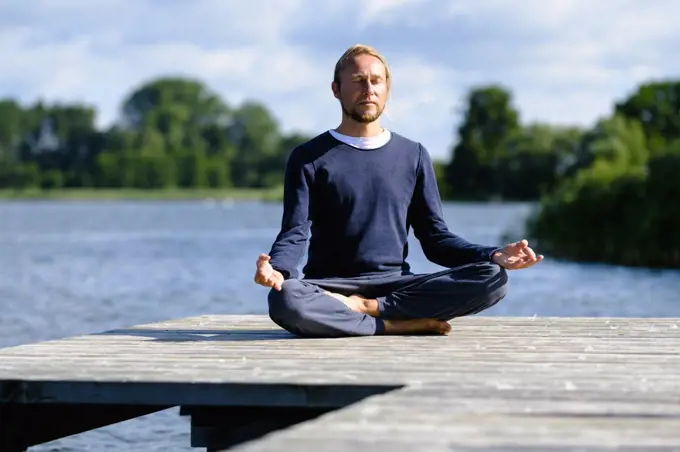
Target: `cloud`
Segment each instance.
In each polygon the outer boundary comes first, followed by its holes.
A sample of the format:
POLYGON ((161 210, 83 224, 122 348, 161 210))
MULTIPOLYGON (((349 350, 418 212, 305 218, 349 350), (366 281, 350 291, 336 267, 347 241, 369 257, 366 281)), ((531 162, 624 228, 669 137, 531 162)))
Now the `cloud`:
POLYGON ((679 75, 680 61, 670 57, 680 37, 674 18, 680 16, 680 3, 670 0, 605 0, 586 2, 579 0, 528 1, 484 0, 473 2, 430 0, 351 0, 344 2, 325 0, 291 0, 286 2, 206 0, 190 2, 150 0, 100 0, 96 3, 83 0, 9 0, 0 4, 0 51, 3 69, 0 73, 0 96, 11 96, 28 103, 38 99, 84 102, 97 105, 102 125, 114 120, 123 97, 146 80, 162 75, 184 74, 204 81, 233 105, 250 98, 266 103, 286 131, 301 130, 313 134, 336 125, 340 115, 329 86, 335 61, 348 45, 360 42, 375 45, 386 55, 394 71, 394 88, 385 125, 424 143, 436 157, 448 157, 461 102, 468 88, 476 84, 499 82, 510 88, 523 120, 588 125, 601 115, 608 114, 614 102, 629 94, 639 82, 679 75))

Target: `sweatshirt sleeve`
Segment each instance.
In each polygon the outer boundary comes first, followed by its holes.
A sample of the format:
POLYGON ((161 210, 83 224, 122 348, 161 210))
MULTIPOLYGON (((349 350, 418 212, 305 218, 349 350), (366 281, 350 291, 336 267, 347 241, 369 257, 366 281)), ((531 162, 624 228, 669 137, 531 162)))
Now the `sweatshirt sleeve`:
POLYGON ((283 212, 280 230, 270 250, 270 263, 274 269, 282 273, 285 279, 298 278, 299 274, 298 267, 306 249, 306 244, 308 239, 311 222, 310 217, 310 189, 313 173, 309 168, 302 156, 304 148, 296 148, 291 153, 286 164, 284 184, 283 203, 283 212))
POLYGON ((425 255, 430 261, 438 265, 449 268, 475 262, 490 261, 492 253, 501 247, 474 244, 449 231, 443 217, 441 200, 432 161, 427 149, 420 145, 420 155, 415 190, 409 212, 410 223, 413 227, 415 237, 419 240, 425 255))

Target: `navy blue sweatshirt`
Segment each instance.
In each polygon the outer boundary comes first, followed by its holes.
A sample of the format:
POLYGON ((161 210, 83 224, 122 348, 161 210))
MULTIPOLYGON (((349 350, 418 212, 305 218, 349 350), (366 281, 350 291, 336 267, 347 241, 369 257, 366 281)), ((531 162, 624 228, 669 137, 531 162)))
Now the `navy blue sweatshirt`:
POLYGON ((286 165, 281 229, 270 250, 271 265, 288 279, 301 277, 297 270, 309 239, 308 259, 303 271, 305 278, 348 277, 394 272, 409 271, 407 235, 411 226, 427 258, 433 263, 450 268, 468 263, 490 260, 492 252, 498 248, 473 244, 449 231, 442 216, 441 201, 429 152, 420 144, 393 132, 389 142, 380 148, 367 150, 355 148, 336 139, 327 131, 292 150, 286 165))

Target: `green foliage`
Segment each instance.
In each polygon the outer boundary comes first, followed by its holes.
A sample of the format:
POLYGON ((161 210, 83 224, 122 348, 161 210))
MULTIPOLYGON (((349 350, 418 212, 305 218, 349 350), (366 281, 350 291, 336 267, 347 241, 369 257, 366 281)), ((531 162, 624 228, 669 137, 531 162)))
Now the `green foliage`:
POLYGON ((43 172, 40 176, 40 187, 43 189, 51 189, 62 188, 64 184, 64 174, 58 170, 52 169, 43 172))
POLYGON ((231 176, 235 186, 263 187, 270 171, 280 172, 282 167, 285 154, 281 154, 281 138, 278 125, 274 118, 270 115, 264 106, 256 103, 249 102, 244 104, 234 115, 232 124, 229 128, 229 134, 237 149, 236 156, 232 169, 231 176))
POLYGON ((0 167, 0 183, 5 187, 10 187, 21 190, 37 187, 40 181, 40 172, 37 165, 32 162, 9 165, 9 164, 0 167))
POLYGON ((467 109, 458 131, 459 140, 454 148, 451 162, 446 172, 445 192, 456 198, 474 199, 498 196, 500 192, 499 180, 496 176, 506 140, 519 128, 519 115, 512 105, 511 94, 501 86, 491 85, 473 88, 467 97, 467 109))
POLYGON ((172 133, 173 129, 180 129, 190 125, 196 127, 208 124, 218 124, 229 119, 230 108, 217 95, 211 91, 200 81, 187 78, 174 77, 157 79, 143 85, 134 91, 124 100, 122 110, 122 123, 127 127, 138 130, 148 126, 152 126, 163 134, 168 135, 172 133))
POLYGON ((626 99, 616 104, 615 109, 617 113, 640 122, 649 141, 649 148, 652 153, 663 150, 666 143, 680 138, 680 87, 680 81, 657 81, 640 85, 636 91, 626 99))
POLYGON ((622 166, 636 166, 644 165, 649 155, 646 138, 640 122, 635 119, 629 119, 619 114, 615 114, 611 117, 600 119, 594 126, 584 134, 579 147, 574 165, 567 171, 567 175, 572 175, 582 168, 586 168, 599 160, 605 160, 615 165, 622 166))
MULTIPOLYGON (((617 112, 612 117, 598 121, 593 128, 584 135, 577 163, 572 167, 573 173, 542 199, 539 207, 527 221, 527 232, 542 252, 560 258, 635 266, 660 267, 680 267, 680 210, 676 207, 680 194, 680 141, 667 142, 655 152, 650 151, 650 142, 658 146, 662 131, 651 128, 645 133, 643 124, 636 118, 617 112)), ((658 120, 662 124, 673 123, 672 119, 658 120)))
POLYGON ((677 206, 680 199, 680 148, 677 141, 649 159, 647 166, 648 173, 645 202, 644 206, 640 206, 644 215, 647 216, 646 223, 648 230, 647 236, 648 240, 646 249, 648 257, 643 265, 650 265, 668 267, 680 267, 680 210, 677 206))
POLYGON ((136 88, 123 100, 119 121, 104 131, 96 129, 96 111, 88 105, 46 105, 40 101, 26 108, 11 99, 0 101, 0 188, 55 190, 64 187, 134 188, 145 189, 242 187, 271 187, 282 184, 285 161, 292 148, 308 139, 304 134, 282 134, 277 122, 263 105, 250 101, 234 109, 198 80, 175 77, 153 80, 136 88))
POLYGON ((631 264, 641 257, 629 254, 639 252, 639 247, 619 248, 622 243, 631 244, 639 243, 640 237, 631 234, 631 227, 637 220, 639 213, 638 208, 644 197, 645 176, 642 170, 633 171, 602 160, 581 171, 573 178, 563 183, 557 191, 545 199, 538 214, 532 217, 529 222, 530 235, 537 240, 536 246, 544 253, 559 257, 566 257, 583 261, 599 261, 608 262, 619 258, 631 264))
POLYGON ((680 81, 645 83, 627 98, 616 104, 611 116, 601 118, 585 130, 537 123, 520 124, 510 93, 500 86, 492 85, 474 88, 467 97, 465 114, 457 133, 457 139, 449 165, 438 173, 442 194, 446 199, 507 200, 538 200, 539 204, 527 223, 526 232, 542 253, 567 259, 644 266, 680 266, 680 210, 674 207, 680 197, 680 156, 680 81))
POLYGON ((500 157, 494 176, 500 197, 510 200, 536 200, 542 195, 552 191, 564 175, 575 159, 580 140, 580 132, 572 128, 560 128, 535 123, 517 130, 509 136, 504 145, 504 150, 500 157))

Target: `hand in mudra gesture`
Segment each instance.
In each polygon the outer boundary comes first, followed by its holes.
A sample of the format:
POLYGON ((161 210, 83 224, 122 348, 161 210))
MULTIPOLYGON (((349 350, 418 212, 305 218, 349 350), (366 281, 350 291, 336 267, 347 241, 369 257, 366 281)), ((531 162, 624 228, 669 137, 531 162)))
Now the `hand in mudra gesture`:
POLYGON ((534 251, 528 246, 528 240, 522 240, 507 245, 494 253, 492 257, 493 261, 505 269, 512 270, 522 269, 530 267, 543 260, 544 256, 542 255, 536 255, 534 251))
POLYGON ((273 288, 279 292, 284 279, 283 275, 272 267, 270 263, 271 257, 265 254, 260 254, 256 264, 257 269, 254 278, 255 283, 267 287, 273 288))

